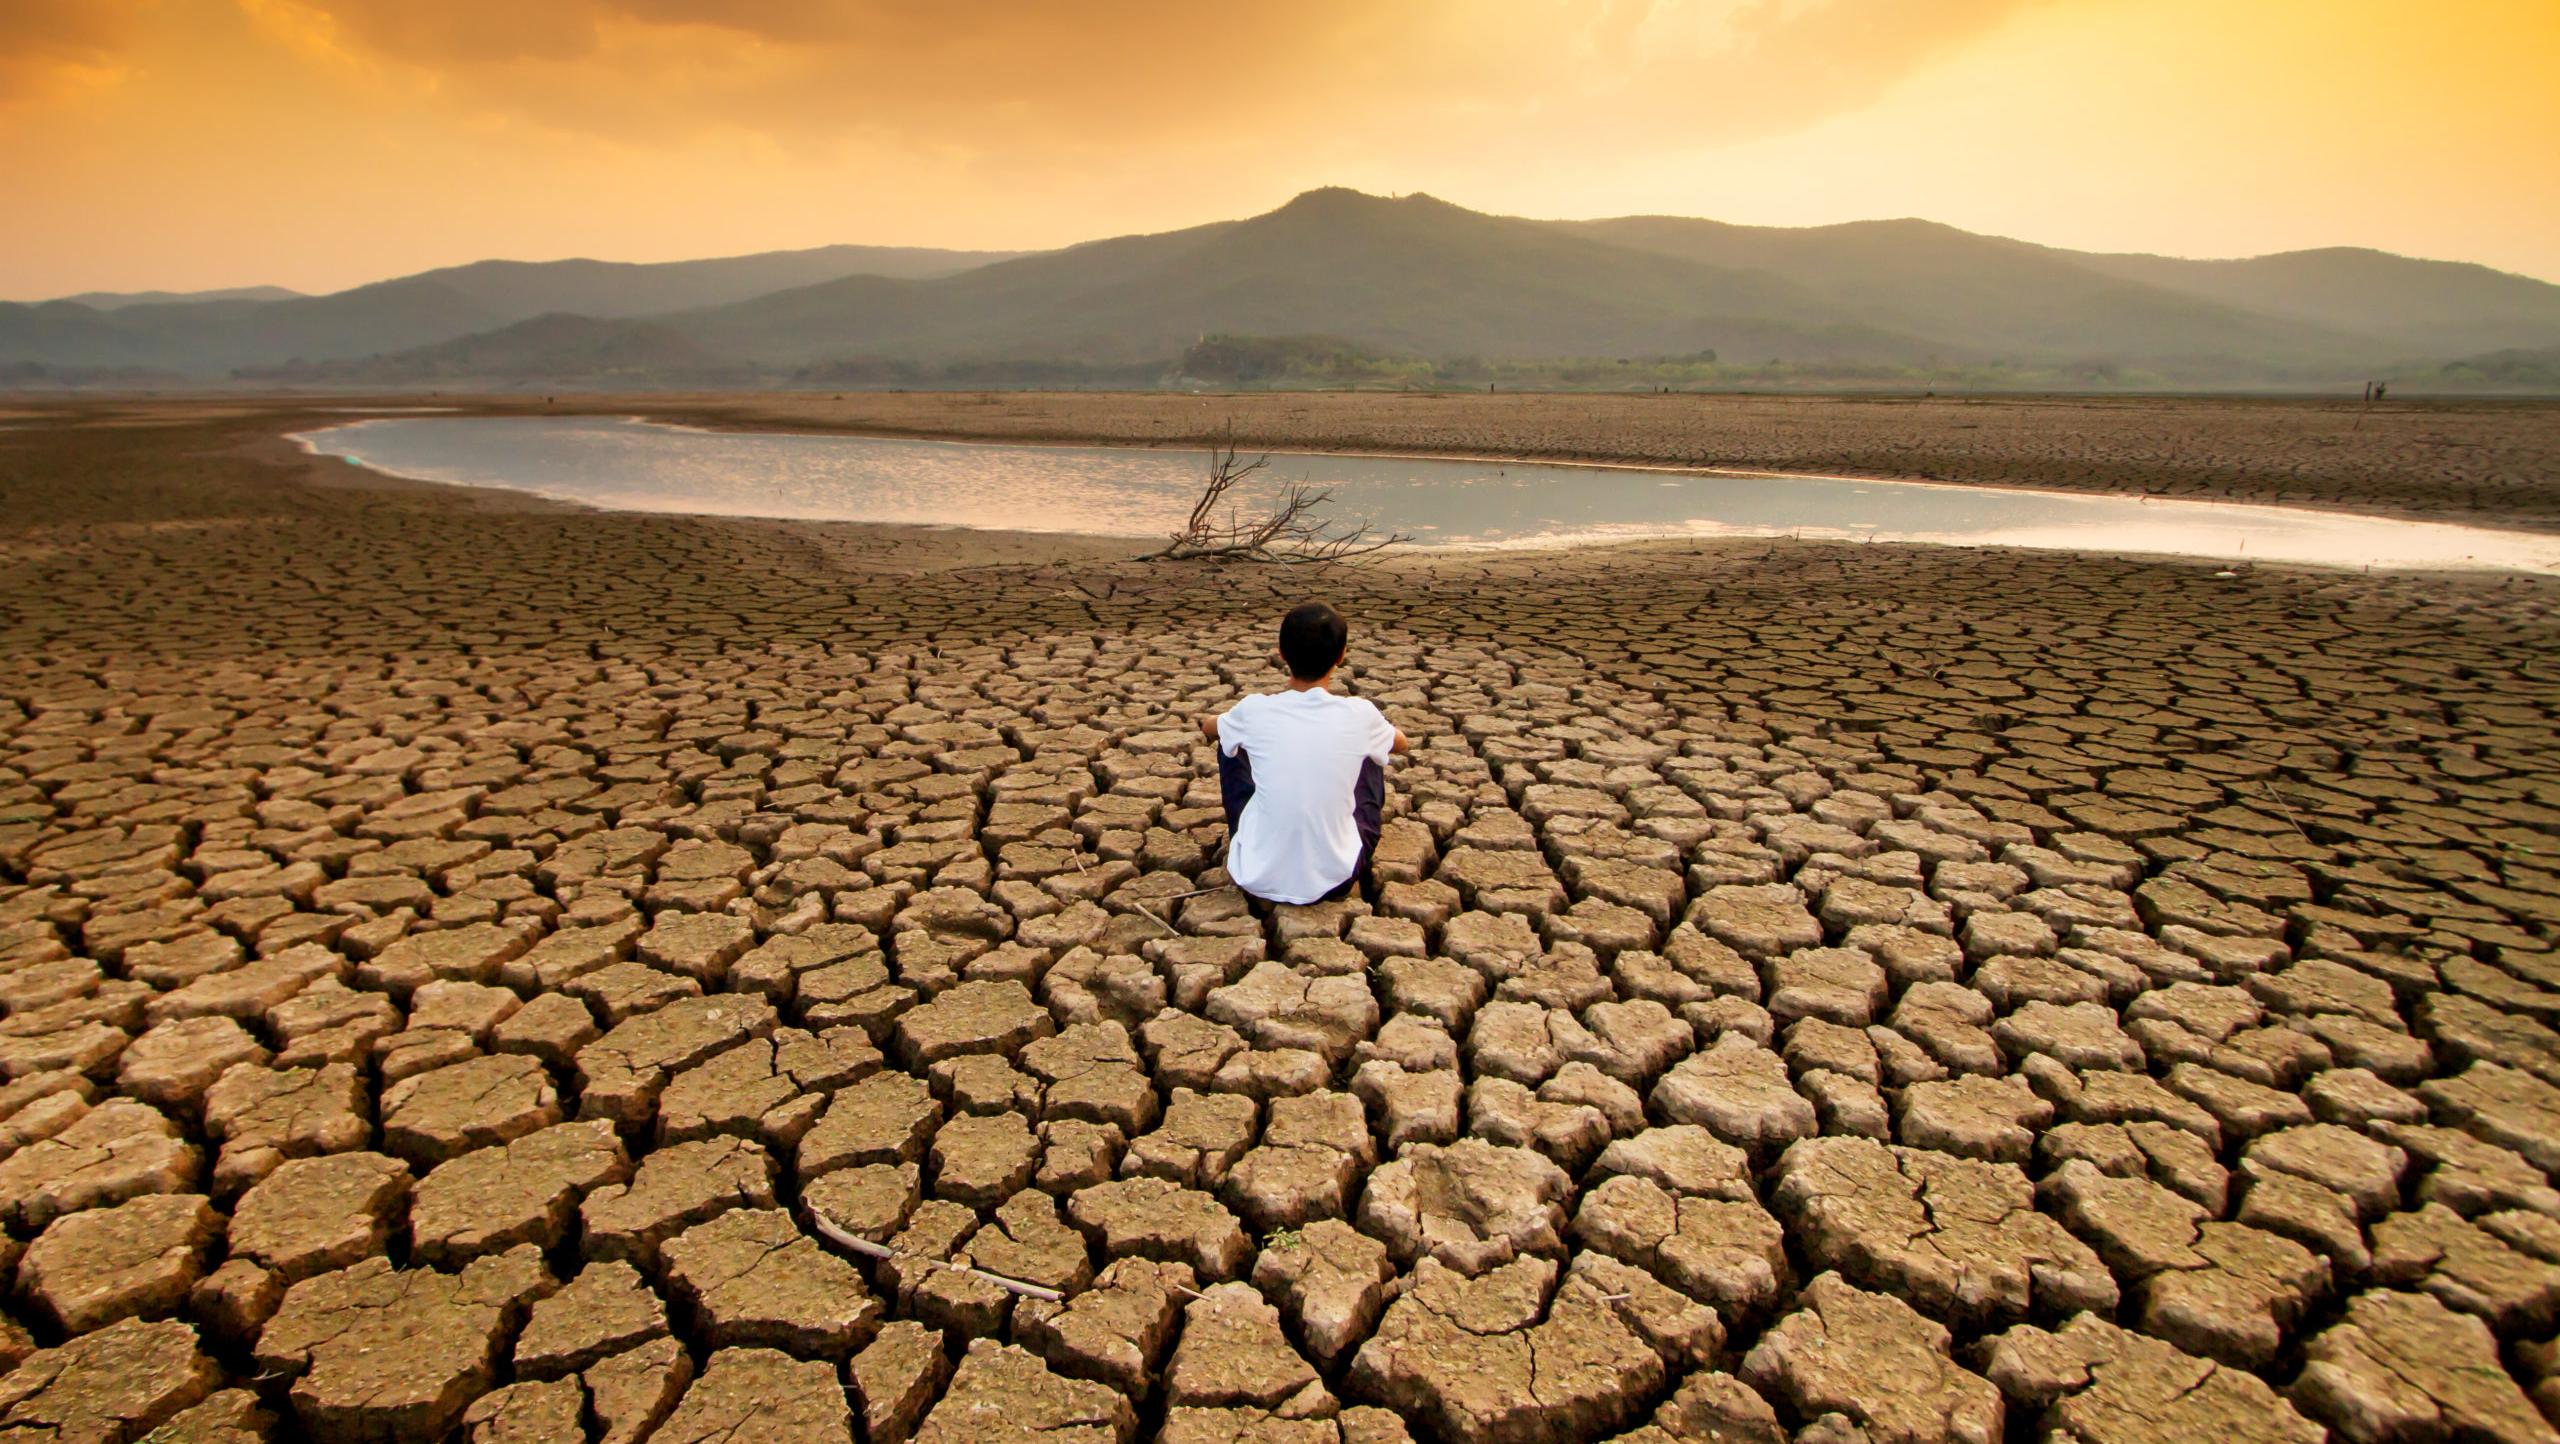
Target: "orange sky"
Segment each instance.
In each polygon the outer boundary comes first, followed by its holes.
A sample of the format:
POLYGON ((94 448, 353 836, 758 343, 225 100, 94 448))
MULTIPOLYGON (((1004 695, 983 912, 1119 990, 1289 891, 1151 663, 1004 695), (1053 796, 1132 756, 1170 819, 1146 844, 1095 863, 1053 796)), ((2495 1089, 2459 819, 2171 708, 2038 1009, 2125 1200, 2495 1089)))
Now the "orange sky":
POLYGON ((1481 210, 1556 217, 1653 212, 1782 225, 1909 215, 2071 247, 2221 256, 2344 242, 2560 276, 2560 2, 2518 0, 1289 0, 8 0, 0 4, 0 296, 271 283, 318 291, 483 256, 663 259, 850 241, 1022 249, 1255 213, 1319 183, 1431 193, 1481 210))

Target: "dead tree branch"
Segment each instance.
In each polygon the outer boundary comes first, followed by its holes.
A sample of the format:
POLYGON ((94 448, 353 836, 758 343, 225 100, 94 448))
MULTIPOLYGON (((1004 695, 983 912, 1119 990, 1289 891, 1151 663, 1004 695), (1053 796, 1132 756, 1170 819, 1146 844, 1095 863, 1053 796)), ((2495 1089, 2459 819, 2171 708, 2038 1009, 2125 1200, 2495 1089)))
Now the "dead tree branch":
POLYGON ((1171 535, 1165 547, 1140 559, 1151 561, 1212 560, 1291 566, 1326 565, 1348 561, 1412 539, 1408 533, 1377 531, 1370 523, 1338 524, 1323 515, 1334 497, 1333 489, 1295 481, 1286 485, 1259 511, 1245 512, 1236 493, 1240 484, 1270 467, 1269 455, 1243 460, 1228 428, 1212 444, 1205 482, 1181 529, 1171 535))

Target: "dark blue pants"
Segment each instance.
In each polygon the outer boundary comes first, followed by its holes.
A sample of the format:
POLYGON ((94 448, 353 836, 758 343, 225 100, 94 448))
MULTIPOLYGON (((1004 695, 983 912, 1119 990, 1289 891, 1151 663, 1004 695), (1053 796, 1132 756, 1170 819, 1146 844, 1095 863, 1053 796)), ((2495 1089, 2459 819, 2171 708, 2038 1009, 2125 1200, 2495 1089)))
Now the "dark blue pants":
MULTIPOLYGON (((1366 893, 1373 860, 1381 832, 1385 784, 1385 769, 1373 759, 1364 760, 1353 790, 1354 819, 1361 846, 1355 873, 1323 896, 1328 901, 1346 897, 1356 884, 1366 893)), ((1231 841, 1246 803, 1255 793, 1255 784, 1248 754, 1241 748, 1231 754, 1220 750, 1219 763, 1222 803, 1231 841)))

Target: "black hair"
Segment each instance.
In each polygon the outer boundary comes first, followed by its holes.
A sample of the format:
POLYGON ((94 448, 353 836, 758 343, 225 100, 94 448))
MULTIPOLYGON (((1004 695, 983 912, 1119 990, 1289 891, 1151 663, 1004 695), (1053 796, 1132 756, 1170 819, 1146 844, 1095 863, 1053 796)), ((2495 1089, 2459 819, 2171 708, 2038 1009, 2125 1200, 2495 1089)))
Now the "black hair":
POLYGON ((1347 623, 1335 609, 1323 602, 1303 602, 1288 613, 1281 624, 1279 648, 1294 678, 1313 682, 1333 670, 1345 654, 1348 632, 1347 623))

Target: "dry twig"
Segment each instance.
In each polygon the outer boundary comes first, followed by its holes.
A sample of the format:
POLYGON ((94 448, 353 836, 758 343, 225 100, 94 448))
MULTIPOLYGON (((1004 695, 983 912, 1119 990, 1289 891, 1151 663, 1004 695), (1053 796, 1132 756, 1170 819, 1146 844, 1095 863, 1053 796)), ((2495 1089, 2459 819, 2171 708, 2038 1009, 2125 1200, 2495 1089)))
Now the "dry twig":
POLYGON ((1269 455, 1242 460, 1230 427, 1222 429, 1210 451, 1208 476, 1181 529, 1171 535, 1165 547, 1140 559, 1151 561, 1213 560, 1282 565, 1326 565, 1348 561, 1412 539, 1409 533, 1376 531, 1370 523, 1336 524, 1322 514, 1333 498, 1333 489, 1294 482, 1285 485, 1262 512, 1247 514, 1238 508, 1237 486, 1270 467, 1269 455))
POLYGON ((2261 792, 2282 810, 2287 821, 2305 842, 2314 842, 2291 806, 2276 790, 2272 783, 2261 780, 2259 784, 2261 792))
POLYGON ((824 1217, 813 1212, 810 1221, 820 1234, 841 1246, 869 1257, 904 1261, 928 1267, 956 1271, 983 1279, 1017 1294, 1056 1303, 1064 1300, 1061 1291, 996 1274, 963 1263, 904 1252, 864 1239, 843 1229, 824 1217))
MULTIPOLYGON (((1179 930, 1141 903, 1131 898, 1130 904, 1138 913, 1165 930, 1168 935, 1180 936, 1179 930)), ((1081 852, 1071 854, 1080 872, 1090 871, 1081 852)), ((1188 896, 1193 894, 1182 894, 1188 896)))

